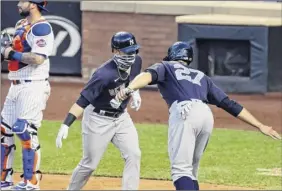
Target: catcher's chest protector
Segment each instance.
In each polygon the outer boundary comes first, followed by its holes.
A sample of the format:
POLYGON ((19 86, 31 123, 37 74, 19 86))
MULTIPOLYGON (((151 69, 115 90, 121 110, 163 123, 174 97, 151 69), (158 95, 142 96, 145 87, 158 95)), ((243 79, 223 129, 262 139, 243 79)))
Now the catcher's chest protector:
MULTIPOLYGON (((28 36, 31 35, 31 30, 30 30, 33 25, 39 22, 42 22, 42 20, 40 20, 32 25, 26 20, 28 19, 22 19, 22 20, 18 22, 15 28, 16 29, 15 32, 13 40, 12 46, 15 51, 22 52, 30 52, 31 50, 31 48, 27 40, 28 36)), ((28 65, 15 60, 13 60, 8 62, 8 70, 11 71, 16 71, 28 65)))

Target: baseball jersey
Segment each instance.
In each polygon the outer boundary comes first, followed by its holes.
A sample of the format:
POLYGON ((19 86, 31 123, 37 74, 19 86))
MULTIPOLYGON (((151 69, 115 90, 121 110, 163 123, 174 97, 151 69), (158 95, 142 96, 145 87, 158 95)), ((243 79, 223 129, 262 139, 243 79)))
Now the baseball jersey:
POLYGON ((110 104, 110 102, 116 95, 120 90, 128 86, 131 81, 140 73, 142 65, 142 61, 141 57, 137 55, 134 63, 131 68, 128 78, 124 79, 128 75, 126 72, 118 70, 117 66, 114 60, 110 59, 94 72, 91 78, 82 91, 81 96, 85 97, 94 107, 103 110, 111 112, 123 112, 127 106, 130 98, 127 99, 122 102, 119 108, 115 109, 110 104), (120 74, 122 77, 121 79, 120 74))
POLYGON ((178 101, 179 102, 187 100, 200 100, 206 103, 218 106, 221 101, 228 96, 224 92, 213 83, 211 79, 202 72, 198 70, 193 69, 188 66, 175 61, 165 62, 155 64, 144 71, 154 72, 157 76, 156 80, 150 84, 157 84, 160 92, 163 98, 170 107, 174 101, 178 101))
POLYGON ((49 77, 50 64, 49 57, 52 52, 54 44, 54 36, 52 28, 50 24, 41 16, 41 19, 34 24, 30 24, 27 19, 23 19, 17 22, 15 28, 15 32, 14 34, 12 47, 15 51, 24 53, 26 52, 30 52, 44 56, 46 58, 43 64, 28 64, 24 63, 14 60, 9 61, 8 64, 9 76, 8 76, 10 80, 43 80, 49 77))

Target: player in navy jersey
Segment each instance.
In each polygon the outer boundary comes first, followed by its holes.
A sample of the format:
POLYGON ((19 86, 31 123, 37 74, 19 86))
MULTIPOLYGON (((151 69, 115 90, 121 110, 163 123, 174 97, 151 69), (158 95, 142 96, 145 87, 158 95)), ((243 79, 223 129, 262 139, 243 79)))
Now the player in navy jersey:
POLYGON ((245 108, 235 101, 230 99, 220 88, 215 85, 209 77, 199 70, 193 69, 189 66, 193 59, 193 49, 187 42, 175 42, 168 50, 168 55, 164 58, 162 62, 153 65, 140 74, 130 83, 128 87, 121 90, 114 99, 118 102, 128 98, 130 93, 148 85, 156 84, 163 98, 166 102, 169 108, 168 148, 171 166, 171 174, 176 190, 199 190, 199 186, 197 178, 199 163, 211 135, 214 123, 213 115, 207 104, 215 105, 223 109, 232 115, 257 128, 263 133, 275 139, 281 139, 280 135, 269 126, 264 125, 249 113, 245 108))
MULTIPOLYGON (((113 108, 109 101, 114 98, 119 90, 126 87, 129 83, 132 80, 140 73, 142 64, 142 58, 138 56, 139 46, 136 41, 134 35, 128 32, 118 32, 112 38, 112 51, 115 55, 96 70, 87 84, 82 91, 78 100, 72 107, 60 129, 56 141, 57 148, 62 148, 62 138, 66 139, 68 134, 68 130, 72 123, 83 113, 82 125, 83 157, 73 173, 68 189, 71 190, 80 190, 86 184, 92 173, 97 167, 109 143, 112 142, 120 151, 125 161, 125 165, 123 173, 122 190, 138 190, 140 173, 140 164, 141 152, 139 146, 138 134, 131 118, 126 109, 129 99, 124 100, 118 108, 113 108)), ((131 108, 139 109, 141 104, 141 98, 137 90, 132 96, 131 108)))

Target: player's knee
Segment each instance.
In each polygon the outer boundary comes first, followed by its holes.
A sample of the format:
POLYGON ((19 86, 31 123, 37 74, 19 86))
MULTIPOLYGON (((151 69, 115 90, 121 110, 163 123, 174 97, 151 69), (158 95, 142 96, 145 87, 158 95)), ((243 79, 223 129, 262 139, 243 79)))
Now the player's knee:
POLYGON ((78 168, 83 171, 87 172, 94 171, 97 167, 100 161, 97 157, 94 156, 96 155, 91 155, 93 156, 84 156, 79 163, 77 168, 78 168))
POLYGON ((138 147, 138 149, 133 149, 135 150, 131 149, 127 151, 129 152, 124 156, 125 160, 129 159, 134 160, 140 160, 141 156, 141 151, 138 147))
POLYGON ((79 168, 80 171, 87 172, 91 173, 96 170, 98 165, 95 163, 90 163, 86 165, 81 163, 78 163, 80 164, 76 167, 79 168))
POLYGON ((18 136, 21 141, 23 149, 22 150, 23 164, 24 178, 28 180, 32 180, 31 179, 36 172, 37 171, 36 167, 39 162, 40 158, 39 153, 37 152, 40 148, 40 146, 37 139, 37 130, 33 125, 28 123, 27 120, 22 119, 18 119, 12 127, 12 131, 18 136))
MULTIPOLYGON (((12 127, 12 131, 18 136, 22 143, 23 148, 32 148, 32 142, 31 144, 32 136, 37 136, 37 128, 33 125, 28 123, 27 120, 23 119, 17 119, 17 120, 13 126, 12 127)), ((36 149, 34 146, 33 149, 36 149)))
POLYGON ((16 134, 17 134, 21 141, 26 141, 30 140, 31 136, 30 138, 30 133, 28 132, 28 128, 29 124, 28 124, 27 120, 23 119, 17 119, 17 121, 15 123, 12 127, 12 131, 16 134))

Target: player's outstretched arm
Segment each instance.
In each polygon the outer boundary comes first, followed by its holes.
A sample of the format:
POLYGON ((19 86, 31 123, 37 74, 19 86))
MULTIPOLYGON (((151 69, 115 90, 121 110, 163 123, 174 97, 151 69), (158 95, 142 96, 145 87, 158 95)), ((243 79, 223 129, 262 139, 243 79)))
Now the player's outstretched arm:
POLYGON ((208 100, 210 104, 215 105, 220 108, 224 110, 235 117, 254 127, 258 128, 261 132, 275 139, 281 139, 280 135, 275 131, 271 127, 264 125, 255 118, 248 110, 238 103, 236 101, 232 100, 219 88, 207 77, 208 87, 209 87, 208 100))
POLYGON ((152 82, 152 76, 150 72, 143 72, 141 73, 135 77, 133 81, 129 84, 127 88, 120 90, 116 96, 116 98, 115 99, 120 101, 124 100, 133 92, 148 85, 152 82))
POLYGON ((141 73, 137 76, 135 78, 129 85, 128 88, 129 88, 135 91, 136 90, 137 90, 146 86, 152 82, 152 77, 151 73, 147 72, 143 72, 141 73))
POLYGON ((122 101, 126 99, 139 89, 144 87, 152 82, 152 74, 148 72, 142 72, 134 78, 132 82, 130 83, 128 87, 125 88, 120 90, 116 95, 115 98, 110 101, 110 103, 113 108, 117 108, 121 106, 122 101))
POLYGON ((251 114, 248 110, 238 103, 235 101, 228 98, 230 97, 225 97, 217 106, 223 109, 227 112, 248 124, 259 129, 261 132, 275 139, 281 139, 280 135, 275 131, 271 127, 264 125, 251 114))
POLYGON ((237 118, 238 118, 247 123, 257 128, 263 133, 273 138, 274 139, 281 139, 281 137, 272 127, 268 126, 267 126, 263 124, 254 117, 247 109, 243 108, 241 112, 238 114, 237 118))

